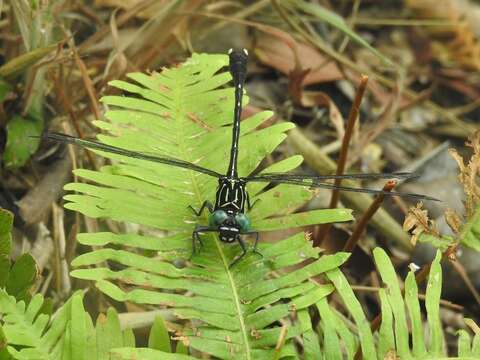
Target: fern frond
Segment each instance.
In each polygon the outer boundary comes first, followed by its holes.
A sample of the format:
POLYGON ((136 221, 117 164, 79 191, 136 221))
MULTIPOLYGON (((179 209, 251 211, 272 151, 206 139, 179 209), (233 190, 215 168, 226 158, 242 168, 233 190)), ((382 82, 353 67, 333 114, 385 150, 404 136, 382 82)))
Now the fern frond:
MULTIPOLYGON (((475 207, 472 207, 470 216, 463 222, 455 212, 446 212, 446 219, 451 221, 449 222, 452 226, 457 236, 445 235, 441 234, 437 231, 434 233, 429 231, 421 232, 417 230, 418 234, 418 241, 424 243, 429 243, 436 248, 445 251, 450 246, 456 246, 461 245, 467 247, 476 251, 480 251, 480 204, 475 207)), ((417 227, 420 226, 416 224, 417 227)))
POLYGON ((110 359, 110 352, 112 348, 135 347, 135 341, 132 330, 122 330, 115 309, 109 309, 106 316, 100 314, 95 328, 90 317, 83 307, 83 295, 79 292, 73 295, 57 312, 53 317, 40 312, 44 301, 40 294, 34 295, 27 307, 23 301, 17 302, 14 297, 8 295, 4 290, 0 289, 0 322, 8 352, 14 359, 23 360, 68 360, 72 359, 93 360, 110 359))
POLYGON ((459 237, 462 244, 475 250, 480 252, 480 204, 478 204, 475 209, 471 217, 462 227, 459 237))
MULTIPOLYGON (((200 321, 194 330, 186 328, 178 333, 194 348, 220 358, 252 359, 272 357, 281 330, 280 321, 287 321, 290 325, 282 354, 296 354, 292 339, 312 329, 306 308, 329 294, 334 288, 329 284, 316 286, 309 279, 339 266, 347 259, 347 254, 319 257, 303 234, 299 233, 276 244, 260 244, 261 258, 256 254, 249 254, 232 269, 228 266, 240 251, 238 245, 225 245, 214 235, 205 235, 203 250, 191 259, 192 266, 177 267, 178 258, 190 257, 192 249, 191 236, 195 223, 207 220, 197 219, 187 206, 197 208, 207 199, 213 201, 217 179, 184 169, 108 153, 97 152, 120 163, 102 167, 100 172, 77 170, 76 174, 96 184, 68 184, 65 189, 82 193, 66 195, 66 207, 90 216, 131 222, 171 232, 163 238, 136 234, 95 233, 78 235, 78 241, 87 245, 99 245, 104 247, 79 256, 71 264, 83 268, 72 271, 72 276, 95 281, 100 291, 117 300, 171 307, 179 318, 200 321), (289 271, 284 269, 305 262, 311 262, 304 267, 289 271), (155 258, 143 255, 146 249, 158 252, 155 258), (293 321, 292 314, 301 312, 303 321, 293 321), (112 268, 105 267, 105 263, 112 264, 112 268)), ((230 75, 219 71, 227 64, 227 56, 195 55, 182 66, 151 75, 137 73, 128 75, 135 83, 115 81, 110 84, 136 96, 109 96, 102 99, 104 103, 115 108, 106 113, 107 122, 100 121, 95 123, 111 135, 98 135, 101 142, 121 148, 172 157, 194 163, 220 173, 225 173, 230 147, 233 100, 233 88, 219 88, 230 80, 230 75)), ((260 200, 249 215, 255 230, 270 231, 321 223, 352 220, 350 211, 343 209, 319 210, 290 215, 288 214, 313 196, 306 188, 283 185, 265 190, 268 184, 248 184, 252 201, 260 200)), ((242 121, 238 174, 245 176, 253 172, 259 164, 287 136, 283 133, 294 126, 289 123, 281 123, 262 129, 257 128, 272 112, 262 112, 242 121)), ((264 171, 271 173, 288 171, 299 165, 302 157, 294 156, 271 166, 264 171)))
POLYGON ((354 359, 357 346, 361 347, 362 354, 364 359, 383 359, 394 354, 402 359, 420 359, 424 360, 445 359, 472 360, 479 357, 480 350, 478 333, 472 340, 467 332, 463 330, 459 331, 459 352, 457 358, 449 358, 446 353, 442 327, 440 320, 440 297, 442 285, 442 275, 440 263, 441 255, 439 251, 432 263, 427 286, 425 302, 426 315, 429 330, 427 339, 424 335, 424 326, 418 296, 418 289, 413 270, 408 273, 405 283, 404 296, 402 294, 395 270, 388 256, 382 248, 376 248, 373 252, 377 269, 385 287, 379 290, 379 297, 381 308, 381 324, 376 341, 370 329, 369 324, 346 278, 337 268, 326 273, 327 277, 331 280, 354 321, 357 328, 355 334, 344 325, 339 325, 342 321, 337 312, 326 303, 325 298, 315 304, 319 310, 321 319, 320 325, 323 336, 321 340, 326 359, 342 359, 344 354, 350 359, 354 359))
POLYGON ((19 256, 13 264, 11 264, 10 255, 12 245, 11 240, 11 235, 13 224, 13 214, 7 210, 0 208, 0 288, 4 288, 9 295, 13 295, 18 300, 29 300, 31 296, 29 291, 37 276, 37 267, 34 259, 29 253, 25 253, 19 256))
POLYGON ((0 315, 2 315, 2 327, 9 353, 16 359, 57 359, 53 354, 58 354, 61 348, 61 342, 62 336, 67 325, 71 303, 69 302, 65 304, 56 316, 55 323, 47 329, 49 321, 49 316, 39 312, 43 304, 44 300, 42 296, 38 294, 33 297, 27 307, 23 301, 17 302, 13 296, 9 296, 4 290, 0 289, 0 315), (17 350, 18 345, 21 349, 17 350))
POLYGON ((112 350, 110 360, 129 360, 133 359, 152 360, 192 360, 197 359, 187 355, 170 353, 158 350, 146 348, 121 348, 112 350))

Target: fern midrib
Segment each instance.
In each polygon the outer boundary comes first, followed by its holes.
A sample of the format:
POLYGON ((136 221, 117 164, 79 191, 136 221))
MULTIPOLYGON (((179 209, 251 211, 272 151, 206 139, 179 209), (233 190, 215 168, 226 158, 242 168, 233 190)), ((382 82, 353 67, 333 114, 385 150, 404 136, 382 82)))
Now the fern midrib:
POLYGON ((234 299, 233 298, 236 310, 237 310, 241 333, 244 340, 245 354, 246 352, 246 359, 251 360, 250 351, 251 353, 250 345, 248 339, 246 326, 243 317, 243 313, 241 309, 241 305, 239 295, 235 286, 235 283, 231 272, 229 268, 229 264, 222 250, 221 245, 218 239, 218 236, 213 236, 215 239, 215 244, 221 257, 223 263, 225 268, 233 295, 234 299))
MULTIPOLYGON (((222 249, 222 247, 217 236, 213 235, 214 240, 227 274, 231 290, 233 295, 233 299, 238 316, 240 329, 243 338, 246 357, 247 360, 251 360, 251 351, 247 333, 247 329, 244 320, 239 295, 236 288, 234 280, 229 268, 229 263, 222 249)), ((183 159, 188 161, 192 161, 189 152, 186 151, 185 140, 183 136, 178 137, 177 135, 176 140, 184 156, 183 159)), ((193 172, 191 169, 190 173, 192 181, 193 189, 192 189, 200 204, 204 201, 193 172)), ((176 84, 173 98, 176 105, 181 103, 180 100, 182 96, 181 88, 182 90, 184 86, 178 86, 178 82, 176 80, 176 84)), ((182 111, 182 106, 176 106, 176 119, 184 119, 186 115, 185 111, 182 111)), ((181 131, 175 131, 176 134, 183 134, 181 131)))

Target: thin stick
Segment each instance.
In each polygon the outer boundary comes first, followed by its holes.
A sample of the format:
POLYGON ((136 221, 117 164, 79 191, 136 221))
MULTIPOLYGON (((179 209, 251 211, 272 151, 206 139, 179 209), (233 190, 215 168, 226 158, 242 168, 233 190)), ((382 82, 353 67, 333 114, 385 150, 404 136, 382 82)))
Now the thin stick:
MULTIPOLYGON (((146 9, 150 6, 154 4, 157 0, 145 0, 137 3, 137 4, 120 15, 117 20, 117 26, 121 26, 128 22, 129 20, 133 18, 140 12, 146 9)), ((82 53, 94 44, 98 43, 105 37, 109 34, 111 29, 110 25, 105 25, 98 30, 91 36, 82 43, 78 48, 79 53, 82 53)))
MULTIPOLYGON (((295 31, 308 43, 333 59, 344 65, 351 70, 358 72, 364 71, 354 62, 347 57, 337 52, 318 38, 308 33, 303 29, 293 20, 294 16, 287 14, 282 7, 278 4, 278 0, 272 0, 272 4, 274 7, 289 26, 295 31)), ((443 117, 458 127, 459 134, 465 137, 475 131, 475 126, 472 124, 468 124, 463 121, 454 114, 446 109, 427 99, 423 104, 437 114, 443 117)), ((394 81, 378 73, 372 72, 370 75, 377 81, 391 89, 395 87, 394 81)), ((410 89, 405 89, 403 93, 408 99, 415 99, 418 95, 416 92, 410 89)))
MULTIPOLYGON (((345 245, 342 251, 352 252, 359 240, 361 235, 365 229, 368 223, 373 216, 382 204, 385 197, 384 193, 376 196, 374 200, 358 222, 358 224, 345 245)), ((397 184, 395 180, 390 180, 384 185, 383 190, 390 192, 397 184)))
MULTIPOLYGON (((354 100, 350 109, 349 116, 347 122, 347 126, 342 140, 342 144, 337 164, 336 175, 341 175, 344 173, 348 154, 348 148, 352 136, 355 123, 358 117, 361 102, 365 92, 368 81, 368 76, 362 74, 360 81, 354 100)), ((326 224, 321 226, 320 226, 314 240, 314 246, 319 246, 331 228, 331 224, 326 224)), ((340 195, 338 189, 333 189, 329 207, 330 208, 335 208, 338 204, 340 195)), ((340 186, 342 179, 336 179, 334 183, 335 186, 340 186)))
MULTIPOLYGON (((340 175, 344 173, 348 154, 348 149, 350 141, 352 136, 355 123, 358 117, 361 102, 365 92, 368 81, 368 76, 362 74, 359 86, 357 90, 356 95, 351 107, 344 136, 342 141, 342 145, 337 164, 337 168, 336 175, 340 175)), ((331 199, 330 204, 330 208, 334 208, 337 206, 339 198, 339 190, 333 190, 331 199)), ((338 187, 341 183, 341 179, 337 179, 334 184, 338 187)))
MULTIPOLYGON (((71 102, 68 97, 65 93, 64 88, 64 82, 63 84, 64 77, 63 64, 59 68, 59 72, 60 74, 55 84, 57 91, 58 98, 65 112, 69 114, 72 124, 76 132, 79 137, 84 138, 85 136, 81 128, 80 127, 78 118, 74 110, 71 102)), ((96 170, 98 170, 97 165, 92 153, 87 151, 85 153, 92 167, 96 170)), ((76 157, 72 156, 72 163, 75 168, 75 158, 76 157)))
POLYGON ((100 107, 97 100, 98 97, 93 82, 90 77, 86 66, 84 62, 80 57, 78 53, 77 49, 75 45, 72 40, 70 48, 72 51, 74 56, 75 62, 81 74, 83 84, 87 93, 89 100, 91 111, 94 115, 96 119, 101 119, 101 114, 100 107))
POLYGON ((476 290, 475 286, 472 282, 468 275, 468 274, 463 265, 458 262, 452 259, 451 263, 453 267, 457 272, 464 282, 468 289, 471 293, 479 306, 480 304, 480 295, 478 291, 476 290))

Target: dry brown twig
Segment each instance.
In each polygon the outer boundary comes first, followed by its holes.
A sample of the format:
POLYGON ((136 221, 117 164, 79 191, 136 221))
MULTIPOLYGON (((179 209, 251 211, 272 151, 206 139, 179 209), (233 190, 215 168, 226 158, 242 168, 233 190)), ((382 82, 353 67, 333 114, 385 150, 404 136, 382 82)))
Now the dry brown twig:
POLYGON ((471 136, 466 144, 469 147, 473 149, 473 153, 467 165, 459 153, 454 149, 449 150, 450 155, 455 159, 459 167, 459 181, 463 185, 466 198, 464 203, 466 211, 467 218, 472 217, 477 206, 480 202, 480 188, 478 175, 480 175, 480 131, 477 131, 471 136))
MULTIPOLYGON (((367 210, 358 222, 353 232, 344 247, 342 251, 352 252, 359 240, 361 235, 365 229, 369 221, 382 204, 385 197, 384 193, 375 197, 375 199, 367 210)), ((392 180, 387 182, 383 188, 383 191, 392 191, 396 185, 396 181, 392 180)))
MULTIPOLYGON (((367 87, 368 80, 368 76, 362 75, 360 84, 357 90, 354 100, 350 109, 344 136, 342 140, 342 144, 337 164, 336 175, 341 175, 344 173, 348 155, 348 149, 356 121, 358 117, 361 103, 367 87)), ((315 237, 314 246, 319 246, 331 227, 330 223, 320 226, 315 237)), ((330 208, 335 208, 338 204, 340 194, 338 189, 333 189, 329 207, 330 208)), ((336 186, 340 186, 342 179, 335 179, 334 184, 336 186)))

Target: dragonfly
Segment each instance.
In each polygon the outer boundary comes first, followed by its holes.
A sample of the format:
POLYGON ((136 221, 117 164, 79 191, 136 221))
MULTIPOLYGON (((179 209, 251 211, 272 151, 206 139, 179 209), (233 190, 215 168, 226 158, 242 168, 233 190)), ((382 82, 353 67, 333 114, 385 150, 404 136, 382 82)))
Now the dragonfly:
POLYGON ((189 207, 197 217, 201 216, 206 209, 209 213, 207 225, 196 224, 192 234, 192 257, 197 251, 197 243, 201 248, 203 244, 200 235, 210 232, 218 233, 220 241, 227 243, 238 243, 242 251, 229 266, 231 267, 243 258, 247 252, 247 242, 243 239, 244 235, 255 235, 253 252, 262 255, 257 249, 259 238, 259 232, 255 230, 246 212, 251 210, 256 203, 251 204, 246 185, 250 182, 259 182, 277 184, 287 184, 315 188, 337 189, 345 191, 405 197, 420 200, 438 200, 422 194, 395 192, 365 188, 358 188, 346 186, 337 186, 327 182, 328 180, 343 179, 405 179, 417 177, 417 175, 409 172, 349 174, 319 176, 288 173, 263 173, 242 177, 238 176, 238 164, 240 125, 242 110, 242 100, 247 72, 248 53, 246 49, 231 49, 229 53, 229 70, 232 77, 234 88, 234 109, 232 129, 232 138, 228 168, 225 175, 215 171, 181 159, 142 152, 137 152, 105 144, 92 140, 88 140, 60 133, 46 133, 43 137, 52 141, 76 145, 89 149, 97 150, 187 169, 219 179, 214 204, 206 199, 198 210, 190 205, 189 207))

